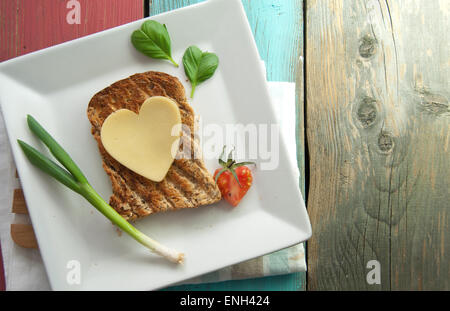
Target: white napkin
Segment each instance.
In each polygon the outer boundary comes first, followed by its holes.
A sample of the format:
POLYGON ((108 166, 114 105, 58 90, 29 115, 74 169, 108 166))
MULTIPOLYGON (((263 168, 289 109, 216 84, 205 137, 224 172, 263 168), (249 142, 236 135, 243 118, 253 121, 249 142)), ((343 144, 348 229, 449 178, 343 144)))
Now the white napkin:
MULTIPOLYGON (((0 112, 0 185, 3 185, 0 189, 0 238, 6 277, 6 286, 7 290, 50 290, 50 287, 39 250, 35 249, 26 249, 16 245, 12 240, 10 234, 10 223, 29 223, 30 221, 27 215, 13 215, 11 211, 13 192, 14 189, 19 187, 18 181, 15 177, 15 166, 13 161, 1 111, 0 112)), ((280 125, 280 129, 288 148, 289 156, 291 156, 291 163, 295 166, 294 170, 298 171, 296 165, 296 145, 295 128, 296 124, 295 97, 295 84, 284 82, 269 82, 268 84, 277 118, 280 125)), ((284 270, 285 273, 300 271, 306 271, 306 263, 304 257, 302 244, 299 244, 295 249, 297 260, 284 270)), ((218 279, 213 279, 209 281, 215 281, 231 279, 224 275, 218 279)), ((269 264, 267 275, 274 274, 269 264)), ((190 283, 196 282, 192 279, 190 283)), ((276 274, 280 274, 279 270, 276 274)))
POLYGON ((10 233, 10 225, 13 223, 30 223, 30 218, 26 215, 16 215, 11 213, 13 194, 13 190, 20 187, 18 180, 15 176, 15 167, 12 156, 1 111, 0 112, 0 185, 3 185, 0 189, 0 236, 6 281, 6 290, 49 290, 50 286, 47 277, 40 254, 39 250, 35 249, 26 249, 17 245, 12 241, 10 233))

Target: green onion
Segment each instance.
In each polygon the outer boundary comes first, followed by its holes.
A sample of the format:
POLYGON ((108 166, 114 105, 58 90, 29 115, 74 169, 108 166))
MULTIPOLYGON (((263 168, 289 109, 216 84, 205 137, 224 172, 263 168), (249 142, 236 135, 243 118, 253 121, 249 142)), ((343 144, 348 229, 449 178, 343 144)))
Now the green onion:
POLYGON ((31 163, 69 188, 82 196, 114 224, 140 243, 156 253, 175 263, 182 263, 185 255, 174 250, 166 247, 147 236, 134 227, 112 208, 92 187, 80 169, 66 152, 53 138, 32 116, 28 115, 27 122, 30 129, 48 148, 53 155, 64 167, 63 168, 31 146, 19 139, 18 142, 26 156, 31 163))

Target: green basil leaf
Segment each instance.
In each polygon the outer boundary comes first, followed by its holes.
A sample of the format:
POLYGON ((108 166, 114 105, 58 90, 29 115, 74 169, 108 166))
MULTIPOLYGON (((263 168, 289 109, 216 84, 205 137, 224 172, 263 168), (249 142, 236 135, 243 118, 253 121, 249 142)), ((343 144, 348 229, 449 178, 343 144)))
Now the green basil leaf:
POLYGON ((190 46, 185 52, 183 56, 183 63, 186 74, 192 85, 191 98, 193 97, 195 90, 196 86, 206 80, 213 76, 218 66, 219 62, 218 56, 216 54, 207 52, 202 52, 198 47, 194 46, 190 46))
POLYGON ((163 25, 153 20, 148 20, 142 24, 140 29, 133 32, 131 37, 131 41, 134 47, 139 51, 148 56, 152 58, 161 59, 165 59, 170 60, 177 68, 178 65, 173 59, 171 55, 171 42, 169 34, 165 25, 163 25))

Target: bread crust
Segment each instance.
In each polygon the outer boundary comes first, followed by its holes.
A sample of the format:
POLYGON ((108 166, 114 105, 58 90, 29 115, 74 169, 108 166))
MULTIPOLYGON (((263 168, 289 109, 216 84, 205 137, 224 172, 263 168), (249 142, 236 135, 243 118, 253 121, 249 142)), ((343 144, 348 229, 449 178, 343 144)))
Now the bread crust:
POLYGON ((196 159, 194 155, 200 154, 197 143, 194 138, 194 112, 192 108, 187 102, 183 85, 177 78, 162 72, 149 71, 137 74, 116 82, 94 95, 88 104, 87 115, 92 127, 91 132, 98 144, 103 163, 103 167, 111 180, 113 193, 110 199, 110 205, 127 220, 136 220, 154 213, 185 208, 193 208, 214 203, 221 199, 221 194, 213 178, 207 170, 202 159, 196 159), (175 159, 163 181, 159 182, 154 182, 128 169, 109 155, 102 144, 100 135, 102 124, 111 113, 119 109, 128 109, 138 114, 141 105, 147 98, 154 96, 166 96, 176 101, 180 110, 182 124, 185 128, 185 133, 182 138, 180 146, 180 152, 184 150, 184 157, 175 159), (188 153, 186 158, 186 149, 188 153))

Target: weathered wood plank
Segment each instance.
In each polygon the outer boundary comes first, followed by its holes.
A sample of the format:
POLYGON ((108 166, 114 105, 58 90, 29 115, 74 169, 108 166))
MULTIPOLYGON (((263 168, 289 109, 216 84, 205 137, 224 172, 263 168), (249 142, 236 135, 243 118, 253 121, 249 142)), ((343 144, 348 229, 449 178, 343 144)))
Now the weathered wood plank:
POLYGON ((450 173, 449 149, 450 135, 449 83, 450 63, 449 42, 442 37, 449 33, 449 1, 419 1, 307 0, 306 90, 307 94, 307 136, 310 155, 310 181, 308 209, 313 227, 313 237, 308 244, 308 289, 317 290, 381 290, 450 289, 450 269, 448 259, 450 255, 449 201, 450 173), (371 260, 378 260, 381 265, 381 284, 369 285, 366 280, 367 264, 371 260))
MULTIPOLYGON (((299 0, 260 0, 256 1, 242 0, 261 57, 265 62, 267 70, 267 77, 269 81, 282 81, 297 82, 298 89, 303 89, 303 73, 298 74, 297 67, 299 63, 299 59, 303 52, 303 2, 299 0)), ((294 274, 249 280, 220 282, 221 283, 184 286, 178 286, 171 289, 184 290, 250 290, 305 290, 306 273, 296 273, 294 274)), ((303 94, 299 99, 297 105, 297 145, 298 163, 301 173, 300 184, 303 194, 305 185, 304 172, 304 151, 303 94)), ((204 0, 173 0, 169 1, 157 0, 150 0, 150 16, 192 4, 201 2, 204 0)), ((304 63, 300 63, 301 70, 304 63)))
POLYGON ((136 20, 143 17, 143 0, 77 0, 80 4, 80 24, 69 24, 66 17, 75 6, 66 7, 69 1, 41 0, 7 0, 0 2, 0 40, 1 44, 0 55, 0 62, 14 57, 87 35, 136 20))
POLYGON ((27 248, 38 248, 38 244, 35 236, 33 228, 31 224, 11 224, 10 229, 10 233, 13 240, 16 244, 22 247, 27 248))
POLYGON ((12 208, 12 213, 19 214, 29 214, 28 211, 25 200, 24 194, 22 189, 14 189, 13 199, 12 208))

